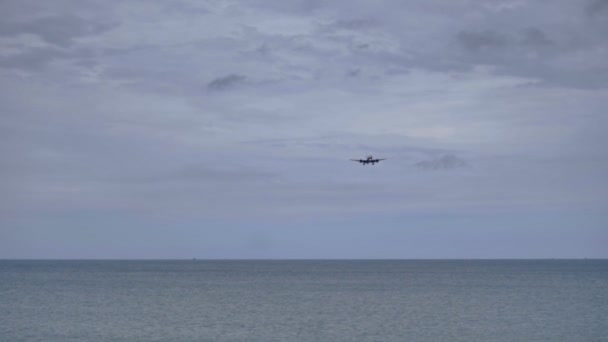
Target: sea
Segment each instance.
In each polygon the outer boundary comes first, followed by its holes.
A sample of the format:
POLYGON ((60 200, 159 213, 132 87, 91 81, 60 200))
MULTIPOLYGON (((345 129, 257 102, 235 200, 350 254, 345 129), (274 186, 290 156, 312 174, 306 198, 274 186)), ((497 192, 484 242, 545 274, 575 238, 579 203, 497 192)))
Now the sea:
POLYGON ((0 341, 337 341, 608 341, 608 260, 144 260, 86 260, 36 261, 0 260, 0 341))

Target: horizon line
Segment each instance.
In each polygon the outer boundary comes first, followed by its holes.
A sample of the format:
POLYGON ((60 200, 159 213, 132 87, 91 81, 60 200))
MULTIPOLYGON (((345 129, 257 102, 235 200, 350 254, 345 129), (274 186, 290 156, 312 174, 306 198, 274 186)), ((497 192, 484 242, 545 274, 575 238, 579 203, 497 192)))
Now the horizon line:
POLYGON ((491 261, 498 261, 502 260, 506 261, 525 260, 590 260, 608 260, 608 257, 586 257, 572 258, 554 257, 550 258, 546 257, 538 258, 520 258, 516 257, 512 258, 198 258, 194 257, 192 258, 0 258, 0 261, 473 261, 477 260, 482 261, 486 260, 491 261))

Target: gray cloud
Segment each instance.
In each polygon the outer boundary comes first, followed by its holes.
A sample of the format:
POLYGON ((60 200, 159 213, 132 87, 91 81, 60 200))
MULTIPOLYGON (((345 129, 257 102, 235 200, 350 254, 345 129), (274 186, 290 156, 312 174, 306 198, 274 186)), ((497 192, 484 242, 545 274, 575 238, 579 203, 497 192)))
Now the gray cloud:
POLYGON ((326 26, 327 29, 336 30, 334 29, 351 30, 356 31, 361 30, 365 30, 379 26, 374 20, 368 19, 346 19, 344 20, 339 20, 332 23, 326 26))
POLYGON ((300 14, 304 13, 307 14, 312 13, 323 8, 324 1, 320 0, 299 0, 291 1, 287 2, 279 0, 254 0, 250 2, 255 6, 267 10, 281 12, 300 14))
POLYGON ((494 31, 488 30, 479 32, 471 31, 463 31, 458 34, 457 37, 460 43, 467 49, 475 51, 483 49, 495 48, 504 47, 507 43, 506 38, 502 35, 494 31))
POLYGON ((592 14, 592 15, 604 12, 608 10, 608 0, 592 0, 587 3, 587 8, 588 13, 592 14))
POLYGON ((547 37, 545 33, 541 30, 537 28, 532 27, 524 29, 521 33, 522 37, 522 43, 526 45, 537 46, 543 46, 552 45, 553 41, 547 37))
POLYGON ((214 162, 209 162, 218 165, 188 165, 175 170, 167 171, 161 173, 157 171, 141 173, 136 175, 110 176, 100 176, 99 180, 113 183, 124 184, 145 184, 152 186, 169 182, 178 182, 188 184, 207 184, 216 185, 226 183, 234 184, 263 183, 273 181, 278 179, 278 175, 273 173, 256 170, 249 166, 241 166, 239 167, 223 165, 221 159, 214 162))
MULTIPOLYGON (((603 212, 606 205, 606 147, 608 66, 604 2, 560 0, 548 2, 514 0, 488 2, 431 0, 423 2, 383 1, 208 1, 182 0, 168 4, 162 1, 0 0, 0 114, 2 121, 0 139, 0 252, 14 246, 8 257, 27 256, 33 249, 17 241, 31 241, 43 231, 70 247, 83 241, 71 233, 94 221, 97 236, 107 241, 120 240, 121 233, 147 237, 162 247, 165 241, 148 230, 156 223, 160 236, 172 236, 175 227, 182 227, 182 239, 191 241, 195 252, 201 245, 199 240, 237 242, 227 230, 207 228, 213 219, 222 227, 236 226, 242 241, 253 235, 251 248, 270 246, 264 257, 286 257, 276 250, 289 250, 277 236, 293 238, 295 232, 307 234, 308 241, 344 241, 344 234, 370 236, 385 227, 377 242, 381 247, 403 231, 403 221, 413 226, 412 215, 420 215, 459 234, 463 227, 451 227, 452 220, 437 220, 448 215, 472 218, 462 225, 486 231, 491 221, 513 226, 512 218, 523 212, 545 219, 549 236, 578 232, 579 223, 554 228, 554 213, 603 212), (348 160, 372 154, 387 161, 373 167, 362 167, 348 160), (285 222, 302 222, 303 229, 283 230, 285 222), (587 6, 596 7, 597 16, 587 13, 587 6), (270 240, 254 237, 259 230, 270 240), (385 222, 393 220, 395 228, 386 228, 385 222), (313 231, 307 223, 316 220, 313 231)), ((595 216, 586 223, 594 229, 605 229, 605 216, 595 216)), ((344 246, 328 242, 325 246, 339 256, 344 246)), ((112 257, 114 252, 98 244, 101 257, 112 257)), ((315 248, 302 248, 302 257, 315 257, 315 248)), ((216 257, 235 256, 218 246, 216 257)), ((515 250, 504 255, 518 256, 515 250)))
POLYGON ((0 36, 13 36, 24 33, 35 34, 48 43, 64 48, 73 45, 74 39, 82 37, 100 34, 112 28, 114 25, 92 22, 73 15, 64 15, 48 16, 25 22, 4 22, 0 23, 0 36))
POLYGON ((469 165, 465 160, 461 159, 454 155, 450 154, 446 154, 434 159, 429 160, 421 161, 415 164, 415 166, 421 169, 426 170, 447 170, 465 167, 469 165))
POLYGON ((348 70, 346 73, 345 73, 347 77, 356 77, 360 75, 361 73, 361 69, 357 68, 353 69, 348 70))
POLYGON ((172 179, 188 181, 200 181, 215 182, 219 181, 226 182, 238 182, 261 181, 268 181, 276 178, 275 174, 253 170, 246 168, 226 168, 225 166, 219 165, 215 167, 211 167, 206 165, 190 165, 172 175, 169 179, 172 179))
POLYGON ((22 53, 10 56, 4 58, 0 58, 0 66, 7 68, 14 68, 26 70, 32 70, 39 71, 45 69, 49 63, 50 63, 54 60, 66 57, 67 55, 65 52, 51 48, 32 48, 22 53))
MULTIPOLYGON (((49 69, 49 65, 56 61, 66 62, 65 65, 74 66, 83 69, 90 69, 98 65, 98 53, 89 49, 83 48, 75 48, 68 50, 55 47, 32 47, 24 49, 18 53, 8 55, 0 58, 0 66, 9 69, 13 68, 18 69, 35 72, 41 72, 49 69)), ((73 72, 65 76, 74 76, 73 72)))
MULTIPOLYGON (((96 58, 100 55, 98 51, 77 44, 77 39, 101 34, 117 26, 114 19, 107 22, 88 20, 76 15, 68 14, 40 16, 36 19, 23 19, 18 17, 0 22, 0 36, 7 38, 6 43, 7 50, 12 52, 0 57, 0 66, 6 68, 12 68, 36 72, 45 71, 52 62, 59 61, 67 61, 70 65, 82 68, 89 69, 97 65, 96 58), (22 34, 29 34, 37 36, 45 43, 33 42, 29 39, 23 39, 22 34)), ((76 74, 64 71, 65 77, 72 77, 76 74)))
POLYGON ((245 76, 236 74, 231 74, 226 76, 215 79, 208 83, 207 87, 208 89, 217 91, 226 90, 237 86, 244 83, 247 78, 245 76))

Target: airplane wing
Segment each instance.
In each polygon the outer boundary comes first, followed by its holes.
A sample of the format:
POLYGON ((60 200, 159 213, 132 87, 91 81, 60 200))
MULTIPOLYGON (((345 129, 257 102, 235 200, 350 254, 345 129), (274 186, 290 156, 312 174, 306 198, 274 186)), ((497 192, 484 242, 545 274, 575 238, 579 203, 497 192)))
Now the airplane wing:
POLYGON ((378 162, 382 160, 386 160, 386 158, 382 158, 380 159, 375 159, 374 162, 378 162))
POLYGON ((363 160, 359 159, 350 159, 351 161, 364 162, 363 160))

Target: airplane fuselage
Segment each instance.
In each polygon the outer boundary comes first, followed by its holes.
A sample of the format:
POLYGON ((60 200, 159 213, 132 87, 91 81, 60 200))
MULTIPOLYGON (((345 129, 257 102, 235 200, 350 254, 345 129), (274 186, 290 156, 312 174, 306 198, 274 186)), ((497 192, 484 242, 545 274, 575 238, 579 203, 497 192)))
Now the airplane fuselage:
POLYGON ((378 159, 374 159, 372 155, 368 155, 366 159, 352 159, 350 160, 356 161, 364 165, 370 164, 370 162, 373 166, 376 163, 380 162, 381 160, 385 160, 385 158, 378 159))

